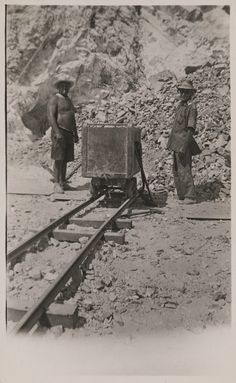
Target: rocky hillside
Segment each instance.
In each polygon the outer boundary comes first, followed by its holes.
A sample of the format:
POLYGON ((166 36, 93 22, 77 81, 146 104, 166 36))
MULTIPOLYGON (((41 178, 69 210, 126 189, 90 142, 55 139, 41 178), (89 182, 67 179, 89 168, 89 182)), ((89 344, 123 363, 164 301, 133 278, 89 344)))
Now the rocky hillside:
POLYGON ((213 198, 230 196, 230 85, 229 58, 229 8, 212 6, 192 7, 171 6, 125 7, 33 6, 8 6, 7 25, 8 142, 8 160, 36 161, 48 154, 50 142, 48 134, 36 142, 31 142, 32 135, 42 137, 48 127, 45 117, 45 107, 49 94, 55 91, 53 81, 57 73, 68 73, 75 82, 71 95, 75 104, 78 108, 77 120, 79 128, 88 121, 128 122, 141 127, 144 146, 144 159, 153 188, 163 185, 172 190, 171 162, 170 153, 166 151, 165 146, 176 103, 176 85, 185 75, 192 79, 197 90, 196 99, 198 103, 199 119, 197 140, 203 150, 202 154, 196 158, 194 167, 199 190, 213 198))
POLYGON ((7 58, 9 101, 9 108, 13 104, 21 115, 35 104, 36 100, 43 103, 47 100, 48 95, 53 91, 53 80, 57 74, 68 73, 76 84, 72 93, 74 104, 98 99, 102 90, 108 87, 112 89, 118 88, 122 92, 126 92, 137 87, 139 75, 139 39, 138 16, 134 7, 80 7, 64 6, 60 7, 54 6, 39 7, 23 6, 9 6, 8 17, 8 41, 7 58), (22 25, 28 26, 22 29, 22 25))

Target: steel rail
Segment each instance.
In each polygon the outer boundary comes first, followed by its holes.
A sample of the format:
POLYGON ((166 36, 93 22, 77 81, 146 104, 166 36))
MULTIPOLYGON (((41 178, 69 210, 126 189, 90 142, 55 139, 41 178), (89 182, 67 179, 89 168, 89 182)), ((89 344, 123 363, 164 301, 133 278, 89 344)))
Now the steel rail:
POLYGON ((33 235, 28 239, 12 250, 7 254, 7 262, 11 262, 21 255, 32 245, 43 236, 48 234, 53 230, 72 216, 91 204, 97 200, 105 194, 106 193, 100 193, 97 197, 92 197, 88 200, 83 203, 62 216, 51 223, 40 231, 33 235))
POLYGON ((40 318, 46 311, 49 306, 70 278, 72 277, 78 267, 79 268, 87 260, 90 253, 93 249, 97 243, 103 236, 107 226, 112 222, 129 206, 136 200, 140 193, 137 193, 136 195, 126 200, 111 217, 106 220, 90 239, 85 246, 74 258, 67 266, 57 278, 54 282, 44 293, 41 297, 25 315, 21 319, 13 329, 12 334, 26 333, 30 331, 40 318))

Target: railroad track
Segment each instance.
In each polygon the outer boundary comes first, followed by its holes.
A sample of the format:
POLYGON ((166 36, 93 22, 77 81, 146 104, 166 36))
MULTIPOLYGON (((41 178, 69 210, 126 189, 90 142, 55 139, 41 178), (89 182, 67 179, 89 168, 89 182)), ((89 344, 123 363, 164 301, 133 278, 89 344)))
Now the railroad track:
MULTIPOLYGON (((115 229, 124 227, 124 220, 118 220, 122 213, 133 204, 139 195, 139 191, 131 198, 126 199, 106 220, 93 220, 93 227, 97 228, 90 233, 85 231, 85 234, 66 230, 66 225, 69 223, 80 225, 84 219, 75 217, 81 211, 90 206, 95 202, 102 202, 105 192, 91 198, 56 220, 21 244, 7 254, 7 262, 12 264, 22 259, 24 255, 29 248, 43 237, 47 236, 51 236, 59 240, 68 241, 78 241, 81 236, 91 237, 85 244, 83 248, 76 255, 65 267, 54 281, 31 308, 24 314, 13 329, 11 334, 34 332, 34 330, 41 326, 46 326, 50 327, 50 322, 48 318, 47 311, 49 307, 71 278, 76 275, 77 283, 77 287, 83 280, 83 270, 86 270, 94 255, 94 252, 99 241, 105 236, 109 240, 114 239, 115 232, 110 232, 110 236, 106 232, 109 227, 115 229)), ((119 240, 123 240, 123 236, 118 236, 119 240)), ((88 221, 84 226, 89 226, 88 221)), ((126 223, 131 223, 126 220, 126 223)))

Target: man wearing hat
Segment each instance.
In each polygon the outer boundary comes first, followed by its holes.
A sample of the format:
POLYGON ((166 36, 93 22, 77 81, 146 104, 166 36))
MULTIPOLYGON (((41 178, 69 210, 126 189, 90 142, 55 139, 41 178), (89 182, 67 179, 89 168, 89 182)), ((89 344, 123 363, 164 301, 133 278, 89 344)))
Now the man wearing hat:
POLYGON ((68 97, 68 93, 73 84, 74 83, 64 76, 57 79, 55 86, 58 91, 55 95, 53 95, 49 101, 48 108, 48 119, 52 129, 51 136, 52 142, 51 153, 51 157, 54 161, 54 176, 55 180, 54 191, 58 193, 63 193, 67 186, 65 182, 66 178, 66 172, 67 162, 70 162, 74 160, 74 143, 78 143, 78 137, 75 118, 75 109, 70 98, 68 97))
POLYGON ((167 148, 173 151, 173 169, 174 181, 177 193, 180 203, 189 204, 196 202, 196 196, 193 178, 192 175, 192 156, 200 153, 201 151, 196 142, 193 136, 195 132, 197 117, 197 110, 196 103, 191 101, 195 91, 191 80, 186 79, 177 87, 180 94, 180 102, 176 110, 174 122, 167 145, 167 148))

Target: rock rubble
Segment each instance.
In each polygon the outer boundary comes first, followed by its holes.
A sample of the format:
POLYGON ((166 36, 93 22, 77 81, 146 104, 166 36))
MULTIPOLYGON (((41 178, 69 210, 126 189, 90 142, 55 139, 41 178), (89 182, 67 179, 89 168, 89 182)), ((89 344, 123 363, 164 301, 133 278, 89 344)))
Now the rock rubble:
MULTIPOLYGON (((200 194, 204 197, 213 199, 229 197, 231 173, 230 166, 230 143, 231 139, 230 126, 230 76, 229 61, 224 55, 222 51, 213 53, 208 62, 193 71, 187 78, 191 78, 197 91, 195 98, 198 109, 197 132, 196 139, 203 152, 194 158, 194 171, 196 183, 200 194)), ((104 99, 100 107, 90 107, 82 111, 82 115, 78 117, 80 127, 87 121, 94 123, 122 123, 135 126, 140 128, 144 147, 144 159, 148 160, 146 153, 150 151, 155 152, 155 158, 149 179, 153 184, 154 189, 163 186, 169 190, 173 190, 173 184, 171 168, 172 164, 171 153, 166 150, 166 146, 173 121, 175 108, 177 104, 177 81, 174 75, 161 73, 160 77, 161 87, 158 93, 144 85, 137 91, 124 94, 119 97, 111 96, 104 99)), ((147 170, 149 174, 150 165, 147 165, 147 170)))

